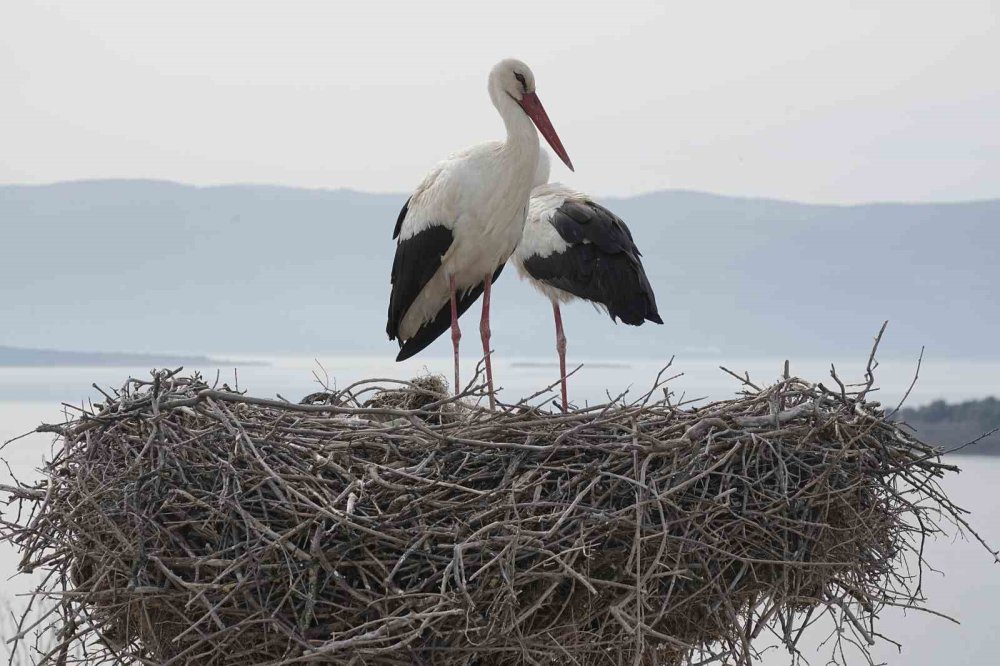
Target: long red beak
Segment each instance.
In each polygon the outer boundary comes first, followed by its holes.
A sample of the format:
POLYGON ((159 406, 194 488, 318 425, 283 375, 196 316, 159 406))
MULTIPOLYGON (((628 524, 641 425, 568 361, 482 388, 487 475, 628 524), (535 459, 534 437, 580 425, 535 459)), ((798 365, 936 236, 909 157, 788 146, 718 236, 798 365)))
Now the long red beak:
POLYGON ((522 108, 532 121, 553 150, 570 170, 574 171, 573 165, 536 93, 524 93, 520 103, 522 108))

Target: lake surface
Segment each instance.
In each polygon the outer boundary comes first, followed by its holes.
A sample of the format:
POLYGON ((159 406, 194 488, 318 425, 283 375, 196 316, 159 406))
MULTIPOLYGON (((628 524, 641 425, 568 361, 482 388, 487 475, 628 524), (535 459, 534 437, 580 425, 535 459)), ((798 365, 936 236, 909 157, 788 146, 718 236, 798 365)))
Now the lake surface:
MULTIPOLYGON (((315 357, 253 357, 240 360, 259 361, 264 365, 230 365, 196 368, 210 379, 217 377, 233 386, 234 380, 257 396, 280 394, 293 401, 319 389, 313 373, 327 376, 332 386, 342 386, 367 376, 406 379, 432 371, 451 378, 452 366, 450 358, 415 358, 399 364, 386 357, 354 357, 327 355, 315 357)), ((89 397, 101 398, 92 385, 119 387, 128 376, 149 377, 147 368, 89 367, 0 367, 0 401, 65 402, 77 404, 89 397)), ((718 369, 721 364, 740 374, 747 370, 755 382, 767 384, 780 377, 784 361, 780 358, 734 359, 730 358, 680 357, 674 360, 668 376, 683 373, 668 384, 676 396, 719 398, 731 397, 740 387, 740 382, 718 369)), ((908 404, 914 406, 940 398, 955 401, 1000 394, 1000 361, 960 360, 925 358, 908 404)), ((616 394, 631 388, 645 392, 668 359, 622 360, 612 359, 588 360, 570 380, 570 399, 578 403, 606 401, 605 391, 616 394)), ((503 401, 512 402, 558 380, 558 368, 554 352, 551 358, 514 358, 501 355, 494 358, 495 379, 503 401)), ((886 403, 898 401, 913 379, 917 357, 906 359, 882 359, 876 373, 876 385, 881 388, 879 399, 886 403)), ((791 359, 791 373, 811 381, 830 382, 831 359, 791 359)), ((865 358, 832 359, 843 381, 862 381, 865 358)), ((470 356, 462 358, 462 382, 470 380, 477 358, 470 356)), ((580 361, 569 354, 568 367, 571 371, 580 361)))
MULTIPOLYGON (((924 586, 932 608, 961 620, 960 626, 927 614, 886 611, 880 631, 903 644, 902 654, 889 644, 879 644, 876 658, 888 663, 915 666, 996 664, 1000 643, 1000 569, 980 546, 959 540, 941 539, 930 544, 927 558, 943 574, 927 573, 924 586)), ((34 428, 38 423, 62 420, 60 403, 77 404, 100 395, 90 385, 119 386, 128 375, 147 376, 145 368, 0 368, 0 443, 34 428)), ((953 401, 1000 394, 1000 363, 926 360, 908 404, 918 405, 941 397, 953 401)), ((946 479, 944 486, 956 502, 972 511, 971 521, 988 541, 1000 545, 1000 458, 960 457, 963 474, 946 479)), ((685 373, 669 384, 676 396, 722 399, 734 395, 741 383, 718 369, 720 362, 736 372, 749 371, 751 378, 766 384, 781 374, 782 359, 735 360, 677 359, 670 373, 685 373)), ((205 368, 206 375, 233 384, 238 377, 240 387, 260 396, 279 394, 293 401, 320 388, 311 373, 324 374, 314 358, 268 357, 269 366, 240 366, 234 378, 234 368, 205 368)), ((571 399, 581 402, 606 401, 605 390, 615 394, 630 388, 646 391, 664 362, 607 360, 586 366, 570 380, 571 399)), ((365 377, 408 378, 427 371, 451 374, 450 359, 422 359, 396 365, 387 359, 330 357, 318 358, 332 385, 342 386, 365 377)), ((554 359, 498 359, 494 367, 498 385, 504 387, 503 397, 510 403, 543 387, 558 378, 554 359)), ((51 435, 33 434, 6 447, 0 455, 21 480, 33 480, 42 459, 50 454, 51 435)), ((916 360, 885 360, 876 373, 882 401, 895 405, 912 380, 916 360)), ((0 601, 13 598, 29 590, 32 581, 18 577, 10 580, 19 558, 12 549, 0 545, 0 601)), ((792 373, 814 381, 828 381, 829 361, 792 361, 792 373)), ((862 378, 864 358, 836 363, 845 380, 862 378)), ((830 651, 811 651, 824 637, 816 632, 804 655, 814 664, 825 664, 830 651)), ((769 666, 788 663, 788 656, 773 650, 763 662, 769 666)), ((463 371, 470 373, 476 360, 470 357, 463 363, 463 371)), ((0 483, 10 483, 6 469, 0 466, 0 483)))

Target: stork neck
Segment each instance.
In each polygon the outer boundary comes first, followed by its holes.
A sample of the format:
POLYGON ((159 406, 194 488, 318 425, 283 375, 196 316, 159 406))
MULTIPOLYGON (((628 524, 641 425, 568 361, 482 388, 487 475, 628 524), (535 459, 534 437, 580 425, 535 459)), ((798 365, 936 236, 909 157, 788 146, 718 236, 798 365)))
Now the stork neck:
POLYGON ((506 94, 501 94, 494 100, 505 126, 507 134, 507 139, 504 147, 506 151, 526 155, 532 162, 536 161, 540 149, 537 131, 531 120, 516 101, 506 94))
POLYGON ((534 125, 528 116, 518 104, 511 100, 509 107, 511 107, 507 113, 502 114, 507 133, 507 144, 532 148, 536 153, 539 147, 538 135, 534 125))

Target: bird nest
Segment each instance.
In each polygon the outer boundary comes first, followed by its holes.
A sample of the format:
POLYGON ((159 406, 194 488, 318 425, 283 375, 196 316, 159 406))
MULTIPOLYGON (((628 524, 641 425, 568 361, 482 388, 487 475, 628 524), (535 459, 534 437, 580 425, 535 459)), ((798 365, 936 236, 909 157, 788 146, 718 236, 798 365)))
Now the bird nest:
MULTIPOLYGON (((2 537, 23 551, 20 571, 45 573, 36 596, 51 599, 52 613, 40 624, 56 631, 57 640, 38 654, 37 663, 234 664, 502 664, 749 663, 765 636, 795 652, 805 627, 823 614, 836 625, 835 640, 855 642, 865 655, 875 639, 877 614, 887 606, 918 607, 923 541, 945 517, 960 528, 968 526, 936 483, 952 467, 889 420, 868 394, 873 384, 829 388, 791 377, 761 389, 746 379, 740 397, 695 408, 673 403, 661 380, 644 396, 559 414, 522 402, 493 413, 474 404, 478 388, 454 399, 435 377, 389 387, 383 379, 310 396, 300 404, 254 398, 195 376, 160 371, 149 380, 135 380, 65 425, 42 427, 58 433, 59 444, 39 483, 6 488, 17 510, 2 520, 2 537)), ((32 629, 25 621, 16 638, 24 642, 32 629)))

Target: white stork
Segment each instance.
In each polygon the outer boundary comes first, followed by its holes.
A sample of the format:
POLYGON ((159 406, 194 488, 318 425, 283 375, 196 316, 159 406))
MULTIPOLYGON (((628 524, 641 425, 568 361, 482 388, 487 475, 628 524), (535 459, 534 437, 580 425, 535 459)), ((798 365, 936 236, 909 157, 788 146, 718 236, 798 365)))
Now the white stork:
POLYGON ((580 298, 590 301, 608 313, 612 319, 637 326, 647 321, 663 324, 658 313, 654 295, 640 260, 641 255, 626 224, 618 217, 586 195, 559 183, 548 184, 549 172, 548 158, 542 150, 521 241, 511 259, 520 274, 552 302, 560 366, 562 409, 568 411, 566 380, 566 342, 559 305, 580 298))
POLYGON ((457 319, 483 294, 484 298, 480 325, 491 407, 495 408, 489 341, 490 337, 489 317, 490 289, 522 236, 528 200, 536 173, 540 150, 535 126, 571 171, 573 167, 536 93, 534 73, 523 62, 508 58, 493 66, 488 79, 488 92, 506 127, 507 140, 480 143, 441 161, 424 179, 401 210, 392 236, 398 240, 391 276, 392 287, 388 311, 387 333, 390 339, 398 339, 400 346, 397 362, 417 354, 451 326, 454 355, 456 393, 459 389, 459 342, 461 335, 457 319))

